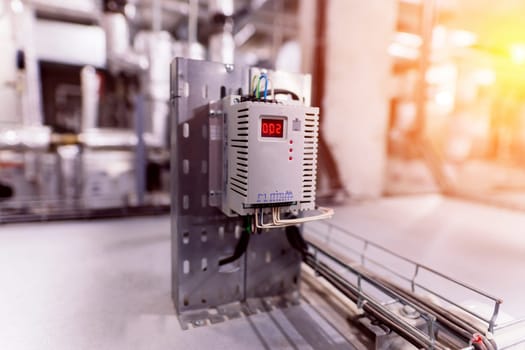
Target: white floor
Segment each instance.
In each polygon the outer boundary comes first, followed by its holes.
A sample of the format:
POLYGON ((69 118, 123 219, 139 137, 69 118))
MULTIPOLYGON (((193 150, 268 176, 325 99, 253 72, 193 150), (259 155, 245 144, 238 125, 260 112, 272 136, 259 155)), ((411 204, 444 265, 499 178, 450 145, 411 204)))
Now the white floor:
POLYGON ((170 250, 169 221, 168 217, 153 217, 111 220, 45 223, 0 226, 0 299, 2 304, 0 316, 0 349, 110 349, 114 343, 124 338, 128 319, 140 314, 172 313, 169 293, 170 287, 169 262, 170 250))
MULTIPOLYGON (((143 218, 7 225, 0 226, 0 349, 115 349, 122 348, 175 349, 198 348, 200 336, 211 339, 216 349, 230 349, 233 343, 252 344, 257 335, 240 321, 236 320, 210 327, 184 332, 179 330, 170 298, 170 233, 168 216, 143 218), (226 327, 234 332, 230 332, 220 331, 226 327)), ((387 199, 338 208, 334 221, 395 251, 504 298, 504 310, 516 316, 525 315, 525 214, 518 213, 432 196, 387 199)))

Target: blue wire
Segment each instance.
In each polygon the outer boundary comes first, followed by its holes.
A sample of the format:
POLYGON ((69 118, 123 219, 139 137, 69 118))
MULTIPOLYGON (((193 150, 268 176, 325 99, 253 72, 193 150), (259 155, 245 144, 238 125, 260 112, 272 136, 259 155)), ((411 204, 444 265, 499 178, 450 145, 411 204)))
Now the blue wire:
POLYGON ((265 74, 265 85, 264 96, 265 102, 267 98, 268 86, 268 78, 265 74))
POLYGON ((257 84, 260 84, 261 79, 265 78, 265 84, 264 97, 265 101, 267 99, 268 83, 268 78, 266 74, 264 73, 263 72, 260 76, 257 84))

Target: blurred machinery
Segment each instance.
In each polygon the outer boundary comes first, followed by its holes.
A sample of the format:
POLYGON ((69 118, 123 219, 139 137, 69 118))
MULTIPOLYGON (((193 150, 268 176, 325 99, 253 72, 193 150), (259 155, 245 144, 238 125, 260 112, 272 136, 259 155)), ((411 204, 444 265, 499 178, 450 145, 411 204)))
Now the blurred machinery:
MULTIPOLYGON (((0 221, 42 219, 129 212, 166 211, 169 205, 169 67, 173 56, 233 63, 237 47, 255 35, 257 20, 254 15, 267 1, 220 1, 214 0, 206 1, 114 0, 44 1, 0 0, 0 49, 4 57, 0 70, 0 104, 2 108, 0 119, 0 221), (247 18, 251 24, 245 29, 247 18)), ((261 28, 266 37, 279 28, 261 28)))
POLYGON ((385 192, 391 195, 428 192, 440 192, 466 199, 523 211, 525 207, 523 162, 525 113, 523 42, 525 40, 523 22, 519 16, 523 8, 523 2, 492 3, 485 7, 469 0, 441 1, 400 1, 396 33, 388 51, 393 60, 392 74, 397 87, 392 95, 388 143, 388 159, 385 192))
MULTIPOLYGON (((149 30, 131 26, 121 9, 94 1, 62 2, 38 2, 4 1, 1 19, 5 57, 14 61, 6 63, 0 78, 3 82, 0 160, 0 181, 5 189, 2 201, 2 221, 21 214, 20 219, 29 218, 33 215, 48 217, 74 217, 93 210, 159 206, 168 205, 168 125, 169 63, 173 57, 189 55, 186 43, 176 42, 170 34, 159 29, 149 30)), ((195 43, 191 56, 198 58, 204 58, 204 49, 195 43)))

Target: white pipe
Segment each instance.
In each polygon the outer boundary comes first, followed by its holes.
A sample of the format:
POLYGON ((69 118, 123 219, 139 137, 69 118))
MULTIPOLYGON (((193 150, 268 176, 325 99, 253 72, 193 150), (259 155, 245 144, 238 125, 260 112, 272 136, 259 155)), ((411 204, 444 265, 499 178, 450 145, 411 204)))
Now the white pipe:
POLYGON ((81 90, 82 100, 81 104, 82 110, 82 115, 81 130, 84 132, 90 129, 96 128, 98 117, 99 93, 100 87, 100 79, 97 74, 95 68, 91 66, 84 66, 81 71, 81 90))

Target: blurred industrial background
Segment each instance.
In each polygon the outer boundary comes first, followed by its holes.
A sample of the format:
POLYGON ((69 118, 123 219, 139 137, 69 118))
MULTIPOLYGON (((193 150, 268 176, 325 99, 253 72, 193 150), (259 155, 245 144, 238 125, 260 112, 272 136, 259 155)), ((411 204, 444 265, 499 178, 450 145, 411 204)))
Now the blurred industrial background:
MULTIPOLYGON (((162 313, 169 305, 169 216, 171 205, 171 157, 174 126, 170 64, 177 57, 312 75, 312 106, 320 106, 320 132, 317 189, 318 202, 336 207, 335 222, 404 255, 445 271, 508 299, 513 318, 525 315, 523 297, 525 261, 525 128, 525 1, 519 0, 26 0, 0 0, 0 266, 10 279, 4 282, 0 272, 0 296, 31 298, 30 287, 8 268, 12 263, 29 276, 32 270, 23 263, 26 253, 41 264, 36 270, 40 276, 59 274, 52 287, 33 303, 43 304, 73 276, 62 265, 74 260, 75 271, 90 275, 104 270, 105 264, 81 265, 94 254, 105 254, 106 250, 88 249, 95 240, 129 250, 118 263, 108 259, 107 268, 115 266, 120 284, 104 271, 105 288, 94 288, 84 280, 62 307, 88 314, 94 322, 69 331, 67 340, 57 337, 49 348, 103 348, 114 335, 111 330, 94 324, 108 313, 97 309, 86 310, 80 288, 106 296, 141 289, 126 305, 105 300, 102 307, 117 313, 131 310, 143 297, 150 298, 146 313, 162 313), (161 292, 153 292, 129 270, 142 260, 151 260, 151 284, 161 292), (68 342, 76 337, 85 338, 84 347, 68 342), (43 237, 58 244, 48 251, 43 237), (121 219, 93 222, 84 220, 108 217, 121 219)), ((30 340, 21 340, 24 317, 18 317, 4 338, 0 328, 0 348, 37 348, 30 340), (2 347, 2 338, 12 347, 2 347)), ((168 333, 167 328, 160 330, 144 319, 125 324, 126 332, 148 336, 168 333)), ((34 339, 48 338, 47 329, 55 333, 74 316, 56 317, 34 339)), ((49 282, 40 277, 34 282, 42 289, 49 282)), ((11 324, 8 316, 0 316, 0 325, 11 324)), ((183 344, 191 348, 190 336, 185 332, 183 344)), ((17 314, 18 307, 13 305, 7 314, 17 314)), ((36 325, 47 322, 45 317, 34 321, 36 325)), ((220 345, 228 349, 230 339, 220 345)))
POLYGON ((524 27, 519 15, 524 8, 521 2, 438 1, 424 9, 418 1, 390 1, 366 5, 335 0, 329 7, 327 1, 237 1, 228 3, 200 1, 2 1, 0 14, 2 62, 0 76, 1 121, 0 138, 0 222, 128 213, 163 212, 169 205, 169 62, 176 56, 252 65, 313 74, 313 102, 323 107, 320 194, 332 198, 376 198, 380 196, 444 191, 521 208, 525 177, 522 173, 524 134, 522 79, 525 62, 524 27))
POLYGON ((281 64, 297 71, 300 67, 298 1, 263 1, 209 2, 197 1, 81 1, 2 1, 0 14, 2 64, 0 97, 2 109, 0 140, 1 222, 156 212, 165 212, 169 206, 169 155, 170 137, 169 102, 170 63, 175 56, 266 67, 273 67, 280 57, 281 64))

